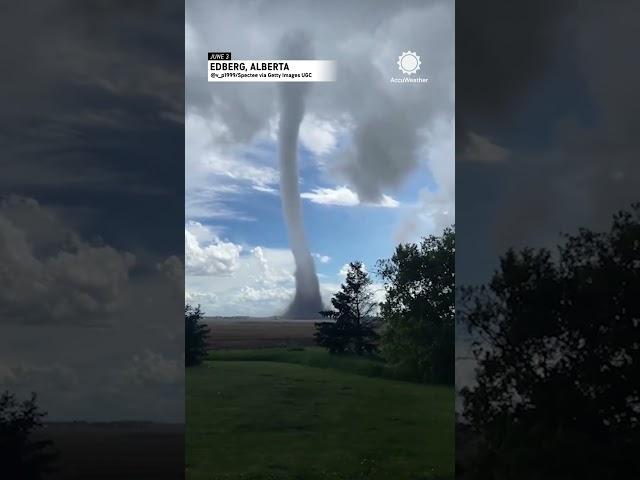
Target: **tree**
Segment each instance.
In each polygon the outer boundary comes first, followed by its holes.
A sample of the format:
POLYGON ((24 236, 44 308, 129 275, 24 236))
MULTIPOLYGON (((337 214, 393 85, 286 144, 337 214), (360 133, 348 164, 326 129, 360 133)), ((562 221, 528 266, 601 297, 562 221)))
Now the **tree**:
POLYGON ((28 400, 19 402, 12 393, 5 391, 0 396, 0 464, 2 473, 8 477, 23 480, 38 480, 53 471, 53 464, 58 454, 53 450, 51 441, 34 439, 34 433, 43 426, 42 420, 46 414, 37 408, 35 392, 28 400))
POLYGON ((196 308, 188 304, 185 307, 185 364, 187 367, 199 365, 206 356, 207 352, 206 345, 207 339, 209 335, 209 330, 207 326, 201 322, 204 316, 199 305, 196 308))
POLYGON ((378 271, 385 283, 386 299, 381 306, 381 316, 383 320, 382 347, 384 356, 401 369, 423 381, 453 384, 454 373, 455 263, 455 231, 453 227, 445 229, 442 235, 423 238, 420 244, 411 243, 398 245, 391 259, 379 260, 378 271))
POLYGON ((627 478, 630 472, 640 472, 637 450, 640 439, 640 326, 640 205, 634 205, 631 211, 615 214, 611 229, 603 234, 584 229, 573 235, 565 235, 555 254, 545 249, 509 250, 501 259, 499 268, 486 286, 463 289, 461 317, 474 340, 473 351, 477 364, 475 387, 463 389, 464 415, 480 442, 471 468, 475 478, 505 479, 510 478, 627 478))
POLYGON ((360 355, 377 351, 376 342, 379 338, 375 328, 376 324, 375 310, 378 304, 373 300, 373 293, 371 289, 372 281, 361 262, 351 262, 345 280, 340 289, 331 300, 334 310, 320 312, 322 316, 334 320, 330 322, 319 322, 315 324, 316 331, 314 335, 317 344, 326 348, 332 353, 341 353, 348 352, 360 355))

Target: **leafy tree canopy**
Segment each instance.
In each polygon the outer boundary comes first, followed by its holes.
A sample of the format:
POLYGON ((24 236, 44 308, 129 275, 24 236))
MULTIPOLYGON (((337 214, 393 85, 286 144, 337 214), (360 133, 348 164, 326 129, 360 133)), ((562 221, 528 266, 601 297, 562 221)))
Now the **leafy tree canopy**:
POLYGON ((384 321, 382 340, 383 352, 388 359, 411 372, 422 380, 453 384, 454 370, 455 269, 455 231, 452 227, 445 229, 442 235, 425 237, 419 244, 410 243, 398 245, 392 257, 378 262, 378 270, 385 283, 386 299, 381 306, 381 315, 384 321))
POLYGON ((477 386, 463 390, 465 418, 482 440, 478 463, 486 466, 483 478, 518 478, 519 473, 535 471, 543 478, 625 478, 624 470, 640 472, 637 453, 640 425, 640 208, 635 204, 631 211, 615 214, 611 229, 603 234, 584 229, 573 235, 566 235, 556 254, 544 249, 509 250, 501 259, 500 266, 487 286, 463 289, 461 317, 475 340, 474 353, 477 360, 477 386))

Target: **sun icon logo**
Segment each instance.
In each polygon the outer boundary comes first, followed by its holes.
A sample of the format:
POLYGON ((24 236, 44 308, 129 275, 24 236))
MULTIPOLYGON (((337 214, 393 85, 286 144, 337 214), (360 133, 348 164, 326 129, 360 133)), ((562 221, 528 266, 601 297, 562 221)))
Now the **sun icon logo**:
POLYGON ((403 74, 410 75, 416 73, 420 69, 421 61, 419 57, 416 52, 408 51, 402 53, 399 57, 397 62, 399 69, 403 74))

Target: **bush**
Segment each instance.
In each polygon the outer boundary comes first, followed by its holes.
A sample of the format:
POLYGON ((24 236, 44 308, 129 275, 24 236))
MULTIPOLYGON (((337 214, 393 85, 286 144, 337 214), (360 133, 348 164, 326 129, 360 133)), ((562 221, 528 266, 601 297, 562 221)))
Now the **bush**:
POLYGON ((57 456, 49 440, 33 440, 34 432, 42 427, 42 420, 46 414, 39 409, 36 404, 36 395, 34 394, 27 400, 19 402, 14 395, 5 390, 0 396, 0 464, 3 478, 7 478, 25 480, 40 480, 48 473, 53 472, 53 464, 57 456))
POLYGON ((421 381, 454 384, 455 254, 455 232, 453 227, 445 229, 443 236, 431 236, 424 238, 420 244, 406 244, 397 246, 392 259, 378 261, 378 272, 385 282, 386 299, 381 306, 381 316, 383 320, 382 347, 384 356, 400 370, 407 372, 421 381))

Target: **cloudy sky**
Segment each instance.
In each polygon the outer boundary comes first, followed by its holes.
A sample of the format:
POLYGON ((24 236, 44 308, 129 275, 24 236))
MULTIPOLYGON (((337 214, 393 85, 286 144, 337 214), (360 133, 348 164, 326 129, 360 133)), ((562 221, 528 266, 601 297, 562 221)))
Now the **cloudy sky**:
POLYGON ((278 113, 276 83, 207 83, 205 65, 207 51, 230 51, 235 59, 273 59, 282 35, 299 29, 309 34, 316 58, 337 61, 337 82, 313 85, 308 95, 306 113, 301 126, 299 151, 300 181, 306 227, 325 299, 339 287, 346 262, 360 259, 373 271, 377 260, 391 255, 397 242, 414 241, 426 234, 439 233, 444 226, 454 223, 454 9, 451 1, 352 2, 268 1, 215 2, 187 0, 186 5, 185 43, 186 81, 186 149, 185 172, 186 198, 185 240, 187 301, 201 304, 209 315, 270 315, 282 313, 293 294, 293 263, 280 206, 277 146, 278 113), (430 78, 427 84, 392 84, 389 78, 402 76, 396 63, 400 54, 411 49, 421 57, 422 65, 418 75, 430 78))
POLYGON ((57 2, 12 4, 2 7, 3 25, 0 36, 4 45, 21 45, 3 50, 4 73, 0 78, 0 284, 0 390, 8 389, 22 396, 34 390, 51 420, 135 420, 181 421, 184 415, 183 348, 183 169, 183 8, 174 2, 79 2, 62 0, 57 2))
MULTIPOLYGON (((582 226, 599 230, 609 227, 613 213, 640 200, 637 187, 640 181, 640 125, 638 121, 640 69, 636 60, 635 43, 628 39, 636 37, 637 1, 608 2, 605 8, 601 2, 547 1, 516 3, 504 0, 489 2, 458 1, 456 7, 456 50, 457 78, 456 103, 457 261, 456 280, 459 286, 486 282, 507 247, 553 247, 559 243, 561 232, 572 233, 582 226)), ((459 383, 467 383, 472 376, 470 367, 458 363, 456 371, 459 383)), ((458 355, 466 354, 464 331, 459 330, 458 355)))

